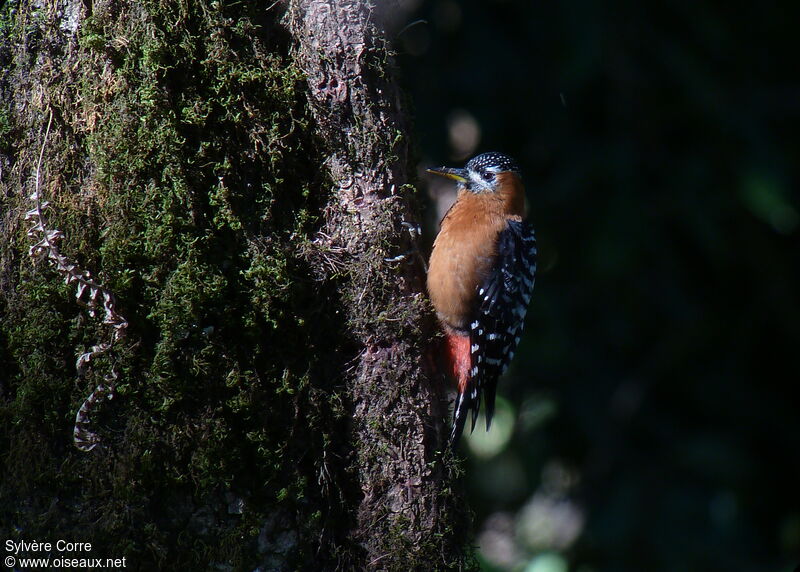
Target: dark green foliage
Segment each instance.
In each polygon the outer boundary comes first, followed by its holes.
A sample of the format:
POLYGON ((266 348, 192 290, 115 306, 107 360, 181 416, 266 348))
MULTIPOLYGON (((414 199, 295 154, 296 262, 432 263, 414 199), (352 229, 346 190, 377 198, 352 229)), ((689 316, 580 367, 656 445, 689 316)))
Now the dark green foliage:
MULTIPOLYGON (((800 347, 800 98, 796 60, 798 4, 730 4, 715 2, 555 2, 430 0, 406 21, 425 20, 401 34, 405 81, 415 102, 426 167, 461 159, 448 156, 447 119, 454 110, 468 110, 482 130, 478 152, 498 149, 519 159, 528 183, 528 197, 540 247, 541 264, 522 346, 499 390, 519 412, 511 445, 495 458, 473 460, 466 469, 479 530, 493 514, 523 518, 523 505, 544 488, 544 469, 565 465, 581 480, 570 496, 588 515, 580 539, 562 554, 573 570, 620 571, 792 571, 800 562, 800 390, 797 352, 800 347)), ((537 552, 511 529, 510 537, 522 549, 521 562, 531 561, 537 552)))

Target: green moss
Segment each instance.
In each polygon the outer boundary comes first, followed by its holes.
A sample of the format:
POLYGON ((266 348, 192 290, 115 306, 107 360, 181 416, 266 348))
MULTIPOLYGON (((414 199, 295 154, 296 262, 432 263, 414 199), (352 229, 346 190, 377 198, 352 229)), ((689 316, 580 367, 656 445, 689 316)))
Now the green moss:
POLYGON ((99 52, 103 51, 106 46, 106 37, 100 23, 96 18, 89 16, 82 21, 80 28, 78 37, 79 45, 84 51, 94 51, 99 52))
MULTIPOLYGON (((0 522, 14 522, 28 537, 59 532, 73 538, 77 528, 104 554, 127 554, 138 565, 201 568, 214 561, 250 569, 260 558, 256 541, 264 522, 280 507, 313 542, 341 509, 333 505, 324 516, 310 501, 320 496, 316 460, 345 422, 341 396, 330 375, 344 358, 325 332, 328 309, 297 248, 309 241, 325 197, 315 171, 321 159, 313 155, 299 72, 288 58, 286 39, 264 7, 201 2, 183 6, 114 2, 81 23, 73 84, 55 88, 64 104, 47 152, 47 177, 59 176, 52 224, 66 233, 62 251, 98 276, 117 296, 120 312, 130 321, 129 336, 76 386, 75 357, 109 332, 72 302, 73 292, 47 267, 31 271, 24 228, 13 236, 14 268, 32 275, 1 310, 0 341, 17 368, 10 370, 11 399, 2 405, 0 439, 11 447, 1 469, 19 476, 0 488, 0 522), (70 449, 72 418, 80 404, 114 361, 120 374, 117 397, 93 412, 93 422, 103 439, 103 447, 86 456, 70 449), (43 482, 80 510, 80 525, 68 507, 55 507, 47 520, 38 519, 41 507, 22 507, 13 500, 36 490, 30 483, 43 482), (243 499, 243 515, 228 514, 231 495, 243 499), (26 457, 53 461, 25 466, 26 457)), ((29 171, 42 116, 31 115, 31 150, 23 167, 29 171)), ((348 481, 343 463, 326 468, 331 479, 348 481)), ((36 31, 58 44, 56 27, 36 31)), ((319 555, 286 554, 299 562, 319 555)), ((0 136, 9 131, 0 112, 0 136)), ((22 194, 13 208, 25 208, 22 194)))
POLYGON ((11 148, 11 138, 10 136, 12 132, 11 123, 9 115, 9 111, 5 104, 0 104, 0 153, 7 153, 11 148))

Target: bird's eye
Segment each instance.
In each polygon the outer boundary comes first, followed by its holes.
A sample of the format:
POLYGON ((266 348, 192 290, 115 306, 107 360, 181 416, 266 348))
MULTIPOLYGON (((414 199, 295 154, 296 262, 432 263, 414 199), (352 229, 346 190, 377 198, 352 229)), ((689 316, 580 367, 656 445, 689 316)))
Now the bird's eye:
POLYGON ((486 181, 494 181, 495 177, 495 173, 491 171, 485 171, 483 174, 483 179, 486 181))

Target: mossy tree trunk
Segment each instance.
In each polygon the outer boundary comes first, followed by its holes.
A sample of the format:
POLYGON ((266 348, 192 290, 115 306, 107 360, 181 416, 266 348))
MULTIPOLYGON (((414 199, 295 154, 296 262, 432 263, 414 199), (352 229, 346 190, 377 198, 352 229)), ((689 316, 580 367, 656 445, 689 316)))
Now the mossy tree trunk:
MULTIPOLYGON (((0 363, 0 537, 16 539, 91 541, 94 557, 127 557, 132 568, 203 569, 214 563, 230 569, 438 569, 470 567, 464 532, 467 517, 452 489, 451 459, 443 455, 445 406, 427 351, 435 331, 423 292, 423 272, 412 251, 416 200, 409 180, 408 134, 380 17, 365 2, 299 0, 289 4, 257 3, 56 0, 47 2, 7 1, 0 15, 0 363), (89 311, 76 302, 76 283, 53 260, 54 248, 74 267, 69 271, 115 295, 115 311, 128 322, 126 337, 115 336, 98 303, 89 311), (114 397, 90 409, 91 429, 102 441, 87 454, 71 446, 74 414, 98 384, 114 382, 114 397), (95 354, 79 376, 76 358, 102 342, 112 346, 95 354), (29 256, 29 247, 43 237, 52 239, 38 258, 29 256), (42 151, 40 184, 33 176, 42 151)), ((78 298, 91 306, 93 289, 78 298)))

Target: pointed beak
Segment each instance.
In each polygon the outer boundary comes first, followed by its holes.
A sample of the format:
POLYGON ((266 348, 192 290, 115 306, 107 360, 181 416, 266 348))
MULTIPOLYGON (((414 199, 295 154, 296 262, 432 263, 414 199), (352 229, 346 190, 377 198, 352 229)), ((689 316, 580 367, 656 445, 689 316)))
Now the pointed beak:
POLYGON ((444 167, 427 169, 427 172, 454 180, 460 183, 465 183, 469 180, 466 169, 450 168, 444 167))

